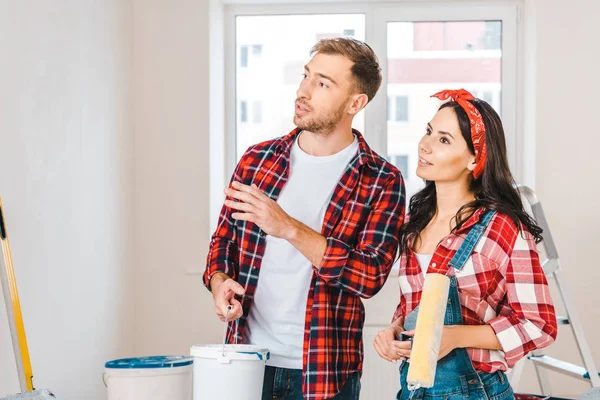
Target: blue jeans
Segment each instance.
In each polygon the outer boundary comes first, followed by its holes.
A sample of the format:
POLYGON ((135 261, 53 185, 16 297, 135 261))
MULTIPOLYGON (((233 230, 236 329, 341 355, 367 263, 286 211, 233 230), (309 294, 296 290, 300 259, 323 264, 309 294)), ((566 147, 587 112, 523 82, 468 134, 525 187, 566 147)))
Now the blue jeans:
MULTIPOLYGON (((263 388, 262 400, 303 400, 302 389, 302 370, 298 369, 290 369, 266 366, 263 388)), ((360 390, 361 386, 359 373, 357 372, 349 376, 341 391, 332 398, 332 400, 359 400, 360 390)))

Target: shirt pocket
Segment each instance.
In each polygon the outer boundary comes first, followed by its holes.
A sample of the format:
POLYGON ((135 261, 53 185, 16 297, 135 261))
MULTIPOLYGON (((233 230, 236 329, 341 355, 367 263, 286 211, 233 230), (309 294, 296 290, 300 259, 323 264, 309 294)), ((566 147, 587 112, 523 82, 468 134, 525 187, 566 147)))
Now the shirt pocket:
POLYGON ((474 252, 467 260, 461 270, 456 273, 459 287, 463 293, 477 300, 484 299, 492 292, 496 289, 499 283, 498 268, 498 264, 494 261, 481 254, 474 252))
POLYGON ((349 244, 354 245, 358 239, 358 233, 365 225, 371 210, 371 205, 364 202, 349 200, 343 206, 341 216, 336 225, 336 231, 339 232, 339 238, 349 244))

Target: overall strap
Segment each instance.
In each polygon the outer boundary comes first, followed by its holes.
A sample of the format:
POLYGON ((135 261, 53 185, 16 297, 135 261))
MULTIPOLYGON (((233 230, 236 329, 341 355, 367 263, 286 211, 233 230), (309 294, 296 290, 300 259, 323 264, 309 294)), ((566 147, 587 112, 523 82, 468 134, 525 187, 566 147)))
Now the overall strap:
POLYGON ((473 251, 496 212, 495 210, 487 210, 479 222, 472 227, 467 236, 449 263, 450 266, 458 270, 461 270, 467 260, 471 255, 473 251))

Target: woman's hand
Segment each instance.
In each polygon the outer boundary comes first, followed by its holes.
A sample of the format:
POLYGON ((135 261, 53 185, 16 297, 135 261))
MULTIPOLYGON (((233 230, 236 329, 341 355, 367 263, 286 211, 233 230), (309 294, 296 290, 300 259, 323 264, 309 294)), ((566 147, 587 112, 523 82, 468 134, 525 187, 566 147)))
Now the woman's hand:
POLYGON ((397 352, 393 346, 394 343, 399 334, 403 329, 401 326, 393 325, 380 331, 376 337, 373 344, 375 349, 379 355, 379 356, 388 361, 392 362, 396 362, 400 358, 397 352))
MULTIPOLYGON (((405 360, 410 361, 411 352, 412 346, 412 340, 407 340, 399 341, 401 340, 396 340, 392 342, 392 347, 397 356, 401 360, 405 360)), ((409 331, 402 331, 401 334, 407 336, 414 337, 414 330, 409 331)))
MULTIPOLYGON (((438 356, 438 360, 443 358, 456 348, 459 347, 461 342, 460 337, 461 326, 454 325, 456 326, 444 326, 441 339, 440 348, 438 356)), ((410 360, 411 352, 412 341, 392 341, 392 348, 399 359, 403 359, 410 360)), ((407 336, 414 336, 415 330, 400 332, 407 336)))

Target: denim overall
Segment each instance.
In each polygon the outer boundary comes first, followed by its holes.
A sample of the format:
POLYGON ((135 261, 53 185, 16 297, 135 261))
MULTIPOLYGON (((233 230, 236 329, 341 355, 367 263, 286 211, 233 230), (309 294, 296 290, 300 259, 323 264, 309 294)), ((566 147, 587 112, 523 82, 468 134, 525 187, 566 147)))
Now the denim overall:
MULTIPOLYGON (((408 362, 403 362, 400 366, 400 382, 401 388, 397 395, 397 400, 416 399, 428 399, 453 400, 457 399, 484 400, 495 400, 514 399, 514 394, 504 373, 500 370, 494 373, 476 372, 465 348, 456 348, 437 363, 434 387, 430 388, 421 388, 411 392, 407 387, 408 362)), ((487 211, 481 220, 469 232, 463 243, 448 265, 458 270, 463 268, 496 211, 487 211)), ((458 291, 457 280, 455 276, 451 276, 449 294, 444 323, 446 325, 459 325, 463 323, 458 291)), ((418 305, 406 318, 404 322, 404 330, 415 329, 418 312, 418 305)))

